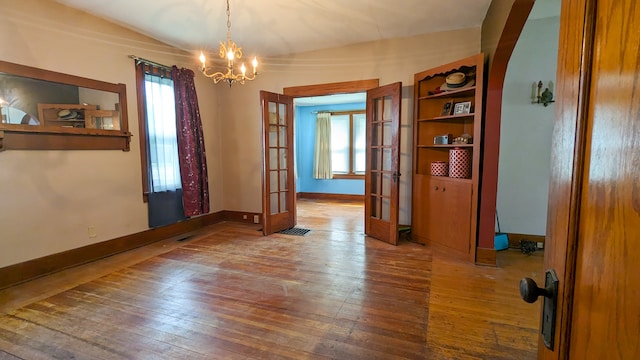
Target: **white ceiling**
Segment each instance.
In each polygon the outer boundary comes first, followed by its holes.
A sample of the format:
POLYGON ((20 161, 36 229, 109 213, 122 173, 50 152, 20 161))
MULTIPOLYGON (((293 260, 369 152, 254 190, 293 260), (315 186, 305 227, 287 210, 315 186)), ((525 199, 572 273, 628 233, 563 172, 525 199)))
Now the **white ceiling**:
MULTIPOLYGON (((268 57, 391 38, 398 38, 443 31, 481 26, 492 0, 230 0, 231 20, 231 38, 240 45, 248 56, 268 57)), ((54 0, 112 21, 166 43, 188 51, 198 52, 202 49, 217 52, 219 41, 226 39, 226 0, 54 0)))
MULTIPOLYGON (((230 0, 232 39, 242 46, 246 56, 271 57, 384 39, 408 37, 422 34, 481 26, 492 0, 230 0)), ((60 3, 101 17, 183 50, 197 53, 201 50, 217 52, 219 41, 226 39, 226 0, 54 0, 60 3)), ((309 106, 329 103, 333 104, 366 101, 366 94, 360 93, 353 98, 343 96, 303 98, 296 99, 296 106, 309 106)), ((537 0, 530 18, 558 16, 560 0, 537 0)))

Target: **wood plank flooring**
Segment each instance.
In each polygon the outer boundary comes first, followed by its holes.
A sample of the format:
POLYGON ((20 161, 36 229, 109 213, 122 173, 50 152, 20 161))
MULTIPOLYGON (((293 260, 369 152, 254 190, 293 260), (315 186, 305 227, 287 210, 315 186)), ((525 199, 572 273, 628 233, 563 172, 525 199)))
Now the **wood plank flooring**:
POLYGON ((405 241, 395 247, 363 236, 363 205, 350 202, 301 200, 298 204, 298 226, 313 229, 306 236, 276 235, 262 237, 258 226, 235 223, 218 224, 186 241, 168 240, 0 291, 0 359, 536 359, 540 304, 527 304, 518 298, 518 282, 524 275, 542 281, 542 253, 527 256, 511 249, 498 254, 500 268, 480 267, 459 261, 420 245, 405 241))

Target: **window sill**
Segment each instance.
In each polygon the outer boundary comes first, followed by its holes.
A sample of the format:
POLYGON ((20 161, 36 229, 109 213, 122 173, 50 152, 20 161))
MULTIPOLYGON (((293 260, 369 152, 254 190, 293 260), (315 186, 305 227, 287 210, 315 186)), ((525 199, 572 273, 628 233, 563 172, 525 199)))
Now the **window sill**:
POLYGON ((347 174, 333 174, 332 178, 335 179, 342 179, 359 180, 363 180, 365 179, 365 175, 347 174))
POLYGON ((127 131, 78 128, 66 128, 55 126, 43 126, 8 124, 0 124, 0 150, 116 150, 129 151, 131 134, 127 131))

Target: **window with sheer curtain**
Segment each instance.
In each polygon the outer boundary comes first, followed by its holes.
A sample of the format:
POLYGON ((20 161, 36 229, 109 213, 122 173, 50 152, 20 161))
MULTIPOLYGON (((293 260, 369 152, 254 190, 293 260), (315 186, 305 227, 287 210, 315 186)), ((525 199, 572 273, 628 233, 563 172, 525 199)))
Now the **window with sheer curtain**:
POLYGON ((331 114, 327 112, 319 112, 316 117, 316 128, 314 154, 314 160, 313 177, 316 179, 332 179, 332 141, 331 114))
POLYGON ((178 155, 176 125, 176 112, 173 79, 150 74, 144 75, 148 139, 148 159, 150 174, 150 192, 173 191, 181 188, 180 168, 178 155))
POLYGON ((331 159, 333 178, 345 177, 360 177, 365 174, 366 138, 366 117, 364 111, 360 112, 348 112, 337 114, 331 116, 331 151, 332 155, 331 159))

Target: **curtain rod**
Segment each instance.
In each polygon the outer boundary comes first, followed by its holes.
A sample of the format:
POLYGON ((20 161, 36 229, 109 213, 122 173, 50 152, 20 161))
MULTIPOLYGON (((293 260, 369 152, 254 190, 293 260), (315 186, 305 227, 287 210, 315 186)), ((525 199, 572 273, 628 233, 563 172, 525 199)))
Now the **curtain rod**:
POLYGON ((139 57, 135 55, 129 55, 129 58, 136 60, 137 64, 142 63, 143 63, 151 65, 168 70, 172 70, 172 67, 168 66, 152 61, 142 58, 139 57))

